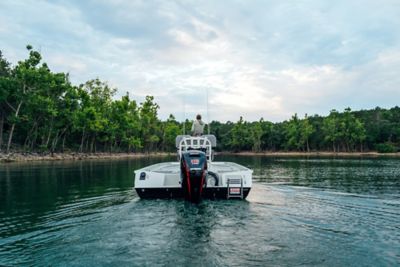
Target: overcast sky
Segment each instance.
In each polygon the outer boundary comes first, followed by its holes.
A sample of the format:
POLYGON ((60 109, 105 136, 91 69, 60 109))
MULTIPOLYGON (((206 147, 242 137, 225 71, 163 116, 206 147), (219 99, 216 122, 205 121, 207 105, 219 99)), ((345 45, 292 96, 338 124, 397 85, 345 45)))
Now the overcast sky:
POLYGON ((101 1, 59 0, 55 1, 25 0, 0 0, 0 49, 8 60, 14 63, 27 57, 26 45, 30 44, 40 50, 45 60, 53 71, 70 72, 72 83, 79 84, 96 77, 119 89, 117 98, 129 91, 131 97, 140 102, 148 95, 153 95, 160 108, 159 114, 164 120, 171 112, 179 121, 186 117, 192 119, 195 113, 202 113, 207 122, 207 93, 210 120, 237 121, 240 115, 251 121, 262 118, 272 121, 282 121, 297 113, 303 118, 304 113, 326 115, 332 109, 343 110, 346 106, 355 110, 373 108, 377 106, 388 108, 400 104, 400 1, 353 0, 335 1, 273 1, 269 0, 257 1, 135 1, 129 0, 101 1))

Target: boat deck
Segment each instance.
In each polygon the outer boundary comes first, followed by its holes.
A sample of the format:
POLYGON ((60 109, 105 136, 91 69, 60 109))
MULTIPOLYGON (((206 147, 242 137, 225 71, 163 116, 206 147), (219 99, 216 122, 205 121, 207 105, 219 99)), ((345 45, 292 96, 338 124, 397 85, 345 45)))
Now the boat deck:
POLYGON ((212 162, 212 149, 216 147, 216 138, 212 135, 207 135, 196 137, 185 135, 180 135, 176 137, 176 144, 178 155, 180 160, 176 162, 164 162, 148 166, 141 169, 135 170, 135 189, 141 198, 167 198, 182 197, 184 191, 190 193, 191 183, 199 186, 193 186, 195 194, 201 193, 201 197, 214 198, 238 198, 242 199, 247 197, 252 185, 252 170, 248 168, 233 162, 212 162), (181 173, 181 161, 185 163, 189 168, 185 168, 185 172, 181 173), (202 156, 200 165, 199 153, 192 150, 199 150, 206 154, 202 156), (204 171, 205 165, 205 160, 207 160, 207 171, 204 171), (194 157, 198 158, 196 163, 194 157))
MULTIPOLYGON (((148 166, 144 168, 135 171, 135 189, 141 198, 168 198, 183 197, 179 162, 165 162, 148 166)), ((252 170, 249 169, 241 165, 231 162, 208 162, 208 175, 215 174, 219 183, 214 185, 210 183, 208 183, 206 188, 204 188, 204 198, 219 198, 226 199, 228 195, 228 181, 231 179, 242 182, 243 191, 243 198, 246 198, 251 188, 252 182, 252 170)))
MULTIPOLYGON (((249 171, 249 169, 245 167, 235 163, 231 162, 210 162, 212 163, 208 163, 208 170, 219 174, 244 171, 249 171)), ((160 163, 149 166, 142 169, 140 170, 143 171, 161 173, 165 174, 169 174, 180 173, 180 169, 179 162, 163 162, 165 163, 160 163)))

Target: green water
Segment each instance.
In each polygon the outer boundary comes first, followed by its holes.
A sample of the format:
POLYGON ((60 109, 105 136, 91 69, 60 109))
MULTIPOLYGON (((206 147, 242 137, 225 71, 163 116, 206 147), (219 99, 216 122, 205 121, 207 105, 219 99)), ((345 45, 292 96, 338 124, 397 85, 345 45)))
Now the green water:
POLYGON ((394 266, 400 264, 400 159, 357 159, 234 157, 218 157, 222 161, 233 161, 254 169, 254 185, 246 201, 207 200, 198 205, 191 204, 181 200, 140 200, 133 189, 133 171, 149 164, 174 159, 164 158, 100 161, 56 162, 0 165, 0 266, 208 266, 394 266))

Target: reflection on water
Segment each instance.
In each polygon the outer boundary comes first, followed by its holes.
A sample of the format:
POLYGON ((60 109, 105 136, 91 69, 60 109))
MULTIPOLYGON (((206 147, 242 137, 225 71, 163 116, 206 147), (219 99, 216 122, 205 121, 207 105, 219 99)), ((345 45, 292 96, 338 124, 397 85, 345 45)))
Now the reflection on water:
POLYGON ((400 172, 399 159, 375 158, 351 158, 341 159, 319 158, 281 158, 259 157, 226 157, 226 160, 237 160, 250 168, 254 169, 254 179, 261 183, 270 183, 331 189, 350 193, 371 194, 398 194, 400 186, 400 172))
POLYGON ((129 266, 198 266, 212 266, 319 265, 323 266, 396 265, 400 260, 400 159, 323 159, 251 157, 222 157, 217 160, 234 161, 254 169, 254 186, 246 201, 207 200, 198 205, 179 200, 140 200, 133 189, 133 170, 161 160, 174 160, 167 158, 103 161, 60 162, 0 165, 0 265, 129 266))

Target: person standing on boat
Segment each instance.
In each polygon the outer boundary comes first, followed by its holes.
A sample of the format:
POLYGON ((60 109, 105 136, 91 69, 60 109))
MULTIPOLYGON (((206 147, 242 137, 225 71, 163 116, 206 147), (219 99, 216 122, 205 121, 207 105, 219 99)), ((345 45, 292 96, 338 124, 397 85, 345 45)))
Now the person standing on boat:
POLYGON ((203 135, 205 124, 201 119, 201 115, 199 114, 196 116, 196 120, 193 122, 191 130, 193 136, 199 136, 203 135))

